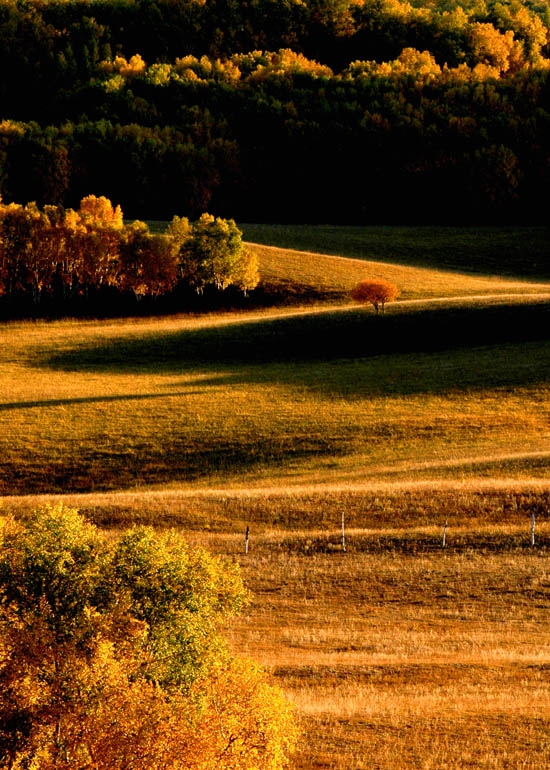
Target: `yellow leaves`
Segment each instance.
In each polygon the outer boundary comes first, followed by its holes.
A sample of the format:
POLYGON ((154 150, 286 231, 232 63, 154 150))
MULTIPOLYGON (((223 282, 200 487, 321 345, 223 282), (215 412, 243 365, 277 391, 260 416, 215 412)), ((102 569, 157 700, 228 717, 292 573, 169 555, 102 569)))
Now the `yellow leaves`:
POLYGON ((241 260, 234 273, 234 282, 237 287, 246 292, 255 288, 259 281, 259 264, 258 259, 255 253, 245 249, 243 249, 241 260))
POLYGON ((103 196, 97 197, 94 195, 89 195, 81 200, 79 212, 82 223, 89 228, 111 228, 117 230, 123 229, 123 217, 121 209, 118 205, 114 208, 110 200, 103 196))
POLYGON ((496 69, 500 73, 504 73, 511 69, 514 71, 520 67, 523 59, 523 50, 521 44, 514 40, 514 33, 508 30, 504 33, 499 32, 492 24, 477 22, 471 26, 469 36, 473 54, 478 64, 487 65, 496 69))
POLYGON ((426 82, 440 77, 443 71, 429 51, 419 51, 413 48, 404 48, 398 58, 392 61, 378 63, 374 61, 362 62, 352 62, 342 76, 347 79, 353 79, 363 76, 367 78, 378 77, 399 79, 404 75, 410 75, 420 82, 426 82))
POLYGON ((167 234, 180 246, 188 240, 192 235, 192 229, 188 218, 184 217, 174 216, 167 229, 167 234))
POLYGON ((82 199, 78 211, 48 205, 42 212, 34 205, 0 204, 0 291, 11 295, 20 290, 39 296, 43 290, 51 293, 62 288, 64 297, 112 286, 134 294, 138 299, 147 295, 157 296, 171 291, 179 281, 200 290, 209 285, 223 290, 232 284, 245 292, 255 287, 259 279, 256 258, 242 249, 241 233, 234 222, 204 214, 192 225, 186 217, 174 217, 165 234, 151 234, 146 223, 137 221, 125 226, 121 209, 104 196, 90 195, 82 199))
POLYGON ((105 81, 104 88, 107 93, 114 93, 123 89, 126 85, 126 81, 122 75, 117 74, 105 81))
POLYGON ((146 64, 140 54, 135 54, 128 61, 124 56, 118 55, 111 61, 105 60, 99 63, 98 68, 101 71, 109 74, 113 73, 117 73, 124 78, 131 77, 142 73, 146 69, 146 64))
POLYGON ((13 120, 7 119, 3 119, 0 123, 0 135, 6 135, 19 136, 21 137, 25 134, 26 128, 25 124, 13 120))
POLYGON ((170 64, 162 63, 157 63, 150 66, 147 72, 147 79, 149 83, 159 86, 167 85, 171 81, 173 69, 170 64))
POLYGON ((98 65, 98 71, 108 76, 102 85, 107 93, 111 93, 122 90, 125 87, 127 80, 142 74, 146 71, 146 64, 140 54, 135 54, 128 61, 124 56, 118 55, 112 60, 107 60, 101 61, 98 65))
POLYGON ((292 716, 279 691, 271 687, 265 675, 254 665, 230 659, 217 632, 218 620, 236 610, 245 597, 237 569, 200 550, 188 550, 176 534, 158 536, 150 529, 132 530, 117 543, 105 538, 74 511, 56 507, 45 510, 12 534, 9 526, 0 547, 0 743, 13 747, 7 764, 0 757, 0 768, 34 768, 38 770, 72 770, 76 767, 110 770, 132 767, 136 770, 279 770, 285 766, 295 738, 292 716), (69 566, 70 581, 62 577, 69 566))
POLYGON ((64 224, 67 229, 75 233, 85 234, 86 230, 81 217, 79 213, 71 209, 66 209, 64 216, 64 224))
MULTIPOLYGON (((256 57, 257 63, 255 68, 246 79, 251 82, 260 82, 269 78, 284 79, 296 74, 306 74, 314 78, 323 77, 332 77, 333 73, 330 68, 315 61, 306 58, 303 54, 294 52, 290 49, 280 49, 279 51, 266 53, 256 52, 248 56, 256 57)), ((238 56, 233 59, 239 61, 238 56)))
POLYGON ((207 741, 211 754, 208 763, 197 764, 197 770, 254 770, 259 767, 265 770, 277 770, 285 766, 288 755, 294 748, 298 733, 291 709, 284 699, 281 692, 270 684, 265 673, 251 662, 243 660, 237 660, 218 668, 212 673, 209 683, 209 696, 200 728, 211 734, 207 741))
POLYGON ((499 24, 512 31, 524 43, 525 53, 529 61, 538 63, 541 59, 541 49, 549 42, 549 32, 542 20, 534 11, 523 5, 516 4, 512 6, 502 3, 497 3, 494 8, 499 24))
POLYGON ((167 231, 170 237, 174 238, 179 248, 179 268, 182 279, 200 292, 207 286, 212 285, 222 290, 233 284, 245 292, 255 287, 259 279, 255 256, 243 249, 241 234, 234 221, 215 217, 205 212, 196 223, 190 225, 188 220, 175 217, 167 231))

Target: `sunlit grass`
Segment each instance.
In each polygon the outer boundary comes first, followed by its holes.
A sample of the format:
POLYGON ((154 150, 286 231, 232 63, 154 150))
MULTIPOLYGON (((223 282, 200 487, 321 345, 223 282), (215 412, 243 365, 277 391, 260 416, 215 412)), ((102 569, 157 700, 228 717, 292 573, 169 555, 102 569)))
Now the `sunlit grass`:
POLYGON ((520 478, 546 476, 550 464, 549 345, 545 340, 549 309, 543 301, 529 304, 478 304, 472 306, 396 307, 384 319, 356 310, 298 315, 209 318, 171 318, 150 322, 18 324, 4 326, 0 365, 0 393, 3 431, 0 437, 0 489, 3 494, 48 491, 86 491, 168 483, 220 484, 249 483, 292 484, 480 476, 520 478))
MULTIPOLYGON (((253 653, 274 672, 302 714, 307 733, 295 767, 378 768, 389 770, 400 768, 546 768, 550 754, 547 730, 550 708, 547 668, 550 663, 550 638, 546 620, 550 583, 546 551, 489 551, 473 540, 466 551, 438 550, 403 553, 393 551, 320 554, 273 552, 269 557, 261 550, 240 560, 249 583, 256 592, 253 608, 232 632, 235 648, 253 653), (526 763, 525 741, 531 749, 526 763)), ((513 534, 493 525, 492 532, 507 536, 513 534)))
POLYGON ((506 227, 384 226, 286 225, 240 224, 246 240, 267 245, 398 264, 485 275, 501 275, 548 280, 550 273, 549 255, 550 229, 546 227, 506 227))
POLYGON ((311 298, 350 302, 350 291, 360 280, 367 278, 387 280, 399 287, 402 299, 534 292, 548 292, 548 284, 522 281, 497 277, 483 277, 442 270, 416 267, 384 261, 374 261, 366 259, 356 259, 254 244, 248 246, 258 255, 262 287, 284 297, 287 302, 293 298, 311 298))
MULTIPOLYGON (((466 768, 546 770, 550 763, 550 713, 548 608, 550 599, 550 376, 549 307, 544 297, 527 299, 532 292, 548 288, 407 267, 368 266, 402 287, 405 303, 392 305, 383 319, 358 308, 315 307, 155 319, 5 324, 0 327, 0 486, 2 511, 26 515, 40 504, 62 498, 102 526, 117 530, 137 523, 182 529, 188 540, 239 561, 254 602, 226 632, 233 648, 262 662, 296 704, 305 737, 292 766, 298 770, 462 770, 466 768), (511 293, 520 297, 405 304, 423 297, 511 293), (341 515, 345 516, 347 553, 341 549, 341 515), (245 527, 250 526, 250 554, 243 553, 245 527), (535 547, 530 546, 531 515, 536 517, 535 547)), ((277 287, 291 279, 298 299, 345 300, 348 283, 364 275, 364 263, 267 250, 259 253, 265 276, 277 287)))

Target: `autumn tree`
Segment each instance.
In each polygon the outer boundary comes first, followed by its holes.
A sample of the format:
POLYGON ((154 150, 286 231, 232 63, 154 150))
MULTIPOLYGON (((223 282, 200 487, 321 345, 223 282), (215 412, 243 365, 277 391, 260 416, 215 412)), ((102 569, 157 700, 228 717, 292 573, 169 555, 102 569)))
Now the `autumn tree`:
POLYGON ((8 296, 12 296, 19 291, 28 292, 32 297, 34 304, 39 302, 43 292, 51 289, 55 267, 62 246, 56 221, 52 216, 52 210, 56 207, 48 207, 42 212, 33 202, 23 206, 19 204, 3 205, 0 198, 0 294, 5 292, 8 296))
POLYGON ((369 303, 373 305, 377 315, 380 309, 384 312, 386 303, 394 301, 400 294, 399 289, 394 285, 387 281, 380 279, 364 279, 358 283, 352 292, 352 298, 357 302, 369 303))
POLYGON ((279 770, 285 766, 296 736, 291 714, 280 693, 253 664, 230 658, 218 630, 220 623, 236 612, 248 600, 236 566, 189 547, 174 533, 158 536, 150 529, 133 529, 117 540, 107 539, 75 511, 60 506, 39 511, 23 524, 6 519, 0 539, 0 769, 71 770, 83 767, 104 770, 279 770))
POLYGON ((172 239, 163 235, 151 234, 146 223, 136 221, 124 228, 121 240, 117 284, 121 289, 132 291, 138 300, 147 295, 157 296, 167 292, 173 288, 177 279, 177 248, 172 239))
POLYGON ((83 240, 83 258, 80 264, 81 268, 80 283, 86 288, 101 288, 102 286, 115 285, 117 281, 117 269, 120 246, 120 237, 124 227, 122 212, 120 206, 113 207, 111 201, 103 196, 89 195, 81 200, 80 207, 77 213, 81 224, 85 229, 87 237, 83 240))
POLYGON ((190 224, 187 219, 176 217, 169 226, 168 233, 179 245, 179 269, 182 282, 191 286, 200 293, 205 287, 210 286, 223 290, 232 285, 246 292, 256 286, 259 280, 256 257, 243 246, 241 232, 232 219, 226 220, 204 213, 197 222, 190 224))
POLYGON ((3 204, 0 198, 0 293, 11 297, 18 291, 24 289, 26 282, 26 260, 31 240, 32 230, 28 215, 23 206, 14 203, 10 204, 3 204))

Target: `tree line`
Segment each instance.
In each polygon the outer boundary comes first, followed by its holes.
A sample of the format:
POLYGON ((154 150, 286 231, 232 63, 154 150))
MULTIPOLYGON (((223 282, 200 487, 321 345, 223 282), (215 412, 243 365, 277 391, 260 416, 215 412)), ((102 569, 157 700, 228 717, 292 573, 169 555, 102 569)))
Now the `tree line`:
POLYGON ((0 0, 0 64, 11 75, 0 83, 0 192, 6 201, 33 201, 73 206, 90 191, 121 201, 129 216, 168 219, 178 211, 196 219, 205 209, 243 221, 342 221, 347 222, 544 220, 544 191, 550 180, 550 12, 546 2, 511 0, 448 0, 437 4, 399 0, 250 0, 246 2, 145 0, 66 3, 59 0, 0 0))
POLYGON ((146 223, 138 220, 125 225, 120 206, 114 207, 108 198, 91 195, 83 198, 77 210, 66 209, 59 205, 47 205, 41 210, 34 202, 26 205, 0 203, 0 300, 9 308, 27 301, 37 305, 44 301, 61 306, 104 292, 132 294, 136 299, 192 290, 199 293, 210 287, 220 290, 233 286, 244 292, 254 288, 258 281, 256 257, 244 249, 240 231, 233 220, 224 220, 204 213, 195 223, 175 215, 164 234, 151 233, 146 223))

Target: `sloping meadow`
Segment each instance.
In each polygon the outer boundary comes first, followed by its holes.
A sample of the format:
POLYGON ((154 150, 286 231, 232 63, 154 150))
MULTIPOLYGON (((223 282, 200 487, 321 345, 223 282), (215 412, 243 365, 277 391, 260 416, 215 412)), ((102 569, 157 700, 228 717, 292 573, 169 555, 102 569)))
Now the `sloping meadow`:
MULTIPOLYGON (((548 307, 543 301, 436 305, 397 305, 380 318, 356 308, 334 311, 132 321, 6 325, 4 331, 2 374, 3 425, 0 484, 3 493, 105 490, 143 484, 232 482, 236 479, 311 477, 345 478, 358 472, 377 478, 455 473, 455 464, 489 464, 496 474, 506 472, 506 457, 529 458, 529 451, 548 449, 547 386, 550 351, 547 341, 548 307)), ((520 473, 530 472, 530 460, 520 473)))

